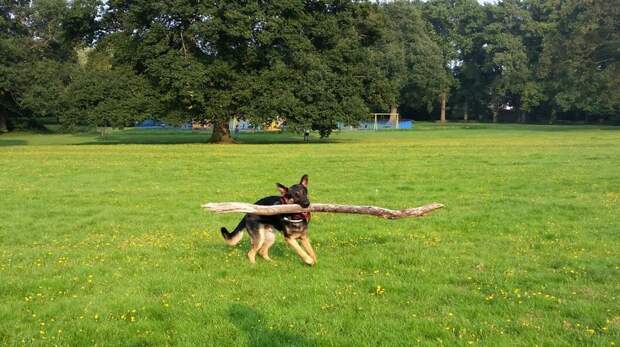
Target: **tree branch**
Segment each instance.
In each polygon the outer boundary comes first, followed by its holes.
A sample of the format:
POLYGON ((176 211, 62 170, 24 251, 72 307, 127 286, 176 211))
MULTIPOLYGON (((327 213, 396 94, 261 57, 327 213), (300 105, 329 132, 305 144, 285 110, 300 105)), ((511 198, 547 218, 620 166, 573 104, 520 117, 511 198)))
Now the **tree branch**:
POLYGON ((236 202, 223 202, 221 203, 209 203, 202 205, 202 207, 213 212, 220 213, 232 213, 236 212, 249 213, 259 215, 270 215, 312 212, 346 213, 355 214, 364 214, 391 219, 396 219, 415 216, 416 217, 424 216, 437 209, 444 207, 444 205, 439 203, 434 203, 425 205, 418 207, 399 210, 393 210, 380 207, 370 206, 345 205, 331 204, 312 204, 307 209, 295 204, 283 205, 271 205, 267 206, 236 202))
POLYGON ((185 59, 187 59, 187 51, 184 40, 183 31, 181 31, 180 36, 182 45, 182 49, 183 53, 185 59))

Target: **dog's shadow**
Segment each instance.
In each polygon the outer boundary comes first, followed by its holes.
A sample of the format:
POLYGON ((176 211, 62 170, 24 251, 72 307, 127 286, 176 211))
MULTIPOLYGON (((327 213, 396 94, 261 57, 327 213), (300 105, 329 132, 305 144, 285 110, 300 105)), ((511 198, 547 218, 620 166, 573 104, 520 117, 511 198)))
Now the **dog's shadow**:
POLYGON ((264 316, 254 309, 242 304, 233 304, 229 309, 228 313, 231 323, 247 335, 247 347, 272 346, 316 346, 316 342, 301 335, 274 328, 266 321, 264 316))
MULTIPOLYGON (((247 257, 244 255, 251 249, 251 244, 249 240, 243 240, 237 245, 232 247, 227 245, 223 243, 219 244, 207 244, 200 247, 205 250, 206 253, 217 253, 226 254, 226 253, 236 249, 239 252, 243 259, 247 261, 247 257)), ((273 259, 275 261, 289 257, 290 255, 294 255, 294 251, 289 247, 285 244, 284 240, 277 240, 276 238, 276 243, 269 249, 269 254, 273 259), (280 241, 280 244, 277 242, 280 241)), ((257 257, 257 262, 262 259, 258 254, 257 257)))

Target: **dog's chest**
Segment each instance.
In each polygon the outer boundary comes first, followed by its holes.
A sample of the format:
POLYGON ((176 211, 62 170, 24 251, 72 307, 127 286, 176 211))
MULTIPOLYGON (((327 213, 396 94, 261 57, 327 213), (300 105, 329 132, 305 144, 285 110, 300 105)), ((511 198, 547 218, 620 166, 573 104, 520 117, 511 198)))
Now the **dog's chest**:
POLYGON ((283 223, 284 229, 284 233, 286 237, 291 237, 296 238, 297 236, 301 236, 307 233, 308 224, 304 221, 298 222, 292 222, 284 220, 283 223))

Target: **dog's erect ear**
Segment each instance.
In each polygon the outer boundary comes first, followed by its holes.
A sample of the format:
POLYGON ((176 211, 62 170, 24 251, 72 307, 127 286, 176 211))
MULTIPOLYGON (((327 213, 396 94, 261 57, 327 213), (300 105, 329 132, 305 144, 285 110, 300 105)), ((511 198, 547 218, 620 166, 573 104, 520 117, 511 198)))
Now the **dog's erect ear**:
POLYGON ((279 183, 276 183, 277 187, 277 188, 281 194, 281 195, 285 195, 288 192, 289 188, 279 183))
POLYGON ((306 174, 304 175, 303 175, 300 181, 300 184, 307 188, 308 186, 308 175, 306 174))

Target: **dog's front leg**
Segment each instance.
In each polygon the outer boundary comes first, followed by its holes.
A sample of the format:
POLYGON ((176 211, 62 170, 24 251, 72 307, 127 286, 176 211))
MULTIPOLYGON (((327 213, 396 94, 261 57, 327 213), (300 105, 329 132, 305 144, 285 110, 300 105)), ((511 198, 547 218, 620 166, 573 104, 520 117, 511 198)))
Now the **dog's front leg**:
POLYGON ((306 236, 302 236, 300 239, 301 245, 314 261, 315 264, 317 262, 317 258, 314 250, 310 243, 310 241, 308 237, 306 236))
POLYGON ((314 265, 314 259, 305 252, 299 244, 298 244, 296 239, 290 238, 285 238, 286 242, 291 246, 307 265, 314 265))
POLYGON ((247 254, 249 260, 253 265, 255 262, 255 257, 257 252, 262 248, 264 241, 264 231, 260 230, 259 234, 255 237, 252 238, 252 243, 250 251, 247 254))

